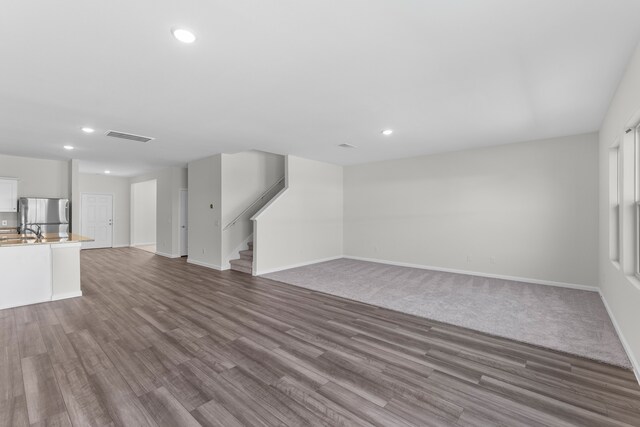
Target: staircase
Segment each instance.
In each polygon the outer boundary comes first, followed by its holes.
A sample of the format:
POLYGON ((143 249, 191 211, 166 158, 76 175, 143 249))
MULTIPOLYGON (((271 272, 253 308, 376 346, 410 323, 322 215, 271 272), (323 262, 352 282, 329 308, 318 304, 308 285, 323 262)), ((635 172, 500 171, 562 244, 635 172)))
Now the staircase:
POLYGON ((253 253, 253 242, 248 242, 248 250, 240 251, 240 259, 231 260, 230 263, 231 269, 239 272, 246 273, 252 275, 253 253))

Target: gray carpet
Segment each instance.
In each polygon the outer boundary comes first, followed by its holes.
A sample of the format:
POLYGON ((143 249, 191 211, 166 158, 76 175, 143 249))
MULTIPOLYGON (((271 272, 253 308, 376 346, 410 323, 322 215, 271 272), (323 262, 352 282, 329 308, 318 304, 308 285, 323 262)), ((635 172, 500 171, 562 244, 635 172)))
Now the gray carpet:
POLYGON ((598 293, 564 288, 396 266, 345 259, 341 259, 264 275, 266 278, 419 316, 581 356, 627 368, 632 368, 598 293))

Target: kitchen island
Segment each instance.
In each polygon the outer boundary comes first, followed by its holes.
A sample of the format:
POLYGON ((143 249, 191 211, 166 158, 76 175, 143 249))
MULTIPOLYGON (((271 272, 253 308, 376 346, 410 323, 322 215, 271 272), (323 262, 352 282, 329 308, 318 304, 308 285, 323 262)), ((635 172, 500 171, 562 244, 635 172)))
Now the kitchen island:
POLYGON ((8 308, 81 296, 80 271, 80 254, 81 242, 92 240, 72 233, 67 237, 46 234, 38 239, 33 235, 3 234, 0 238, 0 309, 8 308))

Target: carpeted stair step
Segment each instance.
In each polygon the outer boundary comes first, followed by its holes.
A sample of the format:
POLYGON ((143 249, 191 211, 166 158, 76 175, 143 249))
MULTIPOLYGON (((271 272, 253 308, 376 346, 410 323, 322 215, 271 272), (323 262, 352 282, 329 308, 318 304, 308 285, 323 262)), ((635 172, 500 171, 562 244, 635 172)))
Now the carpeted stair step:
POLYGON ((249 274, 252 274, 252 260, 242 259, 238 259, 236 260, 232 260, 230 261, 230 265, 232 270, 241 272, 249 274))
POLYGON ((249 250, 251 250, 252 252, 253 248, 253 242, 248 242, 248 244, 249 250))
POLYGON ((251 250, 244 250, 239 252, 240 255, 240 259, 243 259, 252 261, 253 259, 253 251, 251 250))

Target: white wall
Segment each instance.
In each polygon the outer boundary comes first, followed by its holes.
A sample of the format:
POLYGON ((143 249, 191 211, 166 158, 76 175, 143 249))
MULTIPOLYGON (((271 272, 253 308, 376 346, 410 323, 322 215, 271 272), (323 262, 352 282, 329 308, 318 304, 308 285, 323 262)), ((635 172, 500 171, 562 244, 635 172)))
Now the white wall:
POLYGON ((69 195, 71 206, 70 231, 73 233, 79 234, 81 230, 80 226, 81 218, 81 213, 80 208, 81 202, 80 189, 79 185, 80 179, 80 174, 79 169, 80 161, 76 159, 73 159, 68 162, 69 178, 69 195))
POLYGON ((222 220, 221 215, 221 180, 222 168, 221 164, 222 154, 213 156, 191 162, 188 165, 189 197, 188 202, 188 220, 189 224, 188 233, 189 251, 188 258, 189 262, 217 269, 221 269, 222 246, 221 239, 222 220))
POLYGON ((262 200, 256 201, 263 193, 273 186, 278 180, 284 176, 284 156, 258 151, 248 151, 235 154, 221 154, 222 176, 221 182, 222 188, 222 269, 229 268, 229 260, 239 258, 239 250, 247 249, 246 242, 251 239, 253 232, 253 224, 250 218, 284 187, 284 183, 274 189, 262 200), (258 202, 248 211, 243 214, 234 225, 224 230, 224 228, 253 203, 258 202))
MULTIPOLYGON (((640 301, 640 283, 636 282, 612 263, 609 257, 609 223, 610 219, 609 198, 609 150, 613 145, 617 138, 622 138, 626 126, 630 118, 640 111, 640 44, 631 59, 623 78, 610 105, 600 131, 599 157, 600 161, 600 208, 599 281, 602 294, 606 302, 636 370, 636 375, 640 376, 640 301)), ((623 269, 633 267, 629 265, 623 265, 623 269)), ((630 229, 626 236, 630 237, 630 229)))
MULTIPOLYGON (((4 155, 0 154, 0 177, 10 177, 19 179, 18 186, 18 197, 70 198, 69 161, 47 160, 32 158, 4 155)), ((17 226, 17 214, 13 213, 0 213, 0 220, 8 220, 8 226, 17 226)))
MULTIPOLYGON (((128 178, 110 176, 94 174, 90 174, 80 173, 78 180, 79 193, 113 194, 113 209, 114 213, 113 222, 113 247, 129 246, 130 234, 130 186, 128 178)), ((82 215, 78 215, 75 229, 80 233, 82 215)))
POLYGON ((156 231, 157 199, 157 180, 151 180, 138 183, 131 184, 131 246, 142 245, 151 245, 156 243, 156 231))
POLYGON ((260 274, 342 256, 343 250, 343 167, 291 156, 286 156, 286 188, 254 217, 254 274, 260 274))
POLYGON ((153 180, 157 180, 156 245, 156 253, 163 256, 176 257, 180 257, 179 235, 180 231, 179 220, 179 193, 181 188, 187 188, 187 169, 179 167, 169 167, 136 177, 130 179, 130 184, 153 180))
POLYGON ((344 175, 345 189, 345 255, 354 257, 472 272, 597 287, 597 178, 597 133, 562 138, 497 146, 486 148, 345 167, 344 175))

